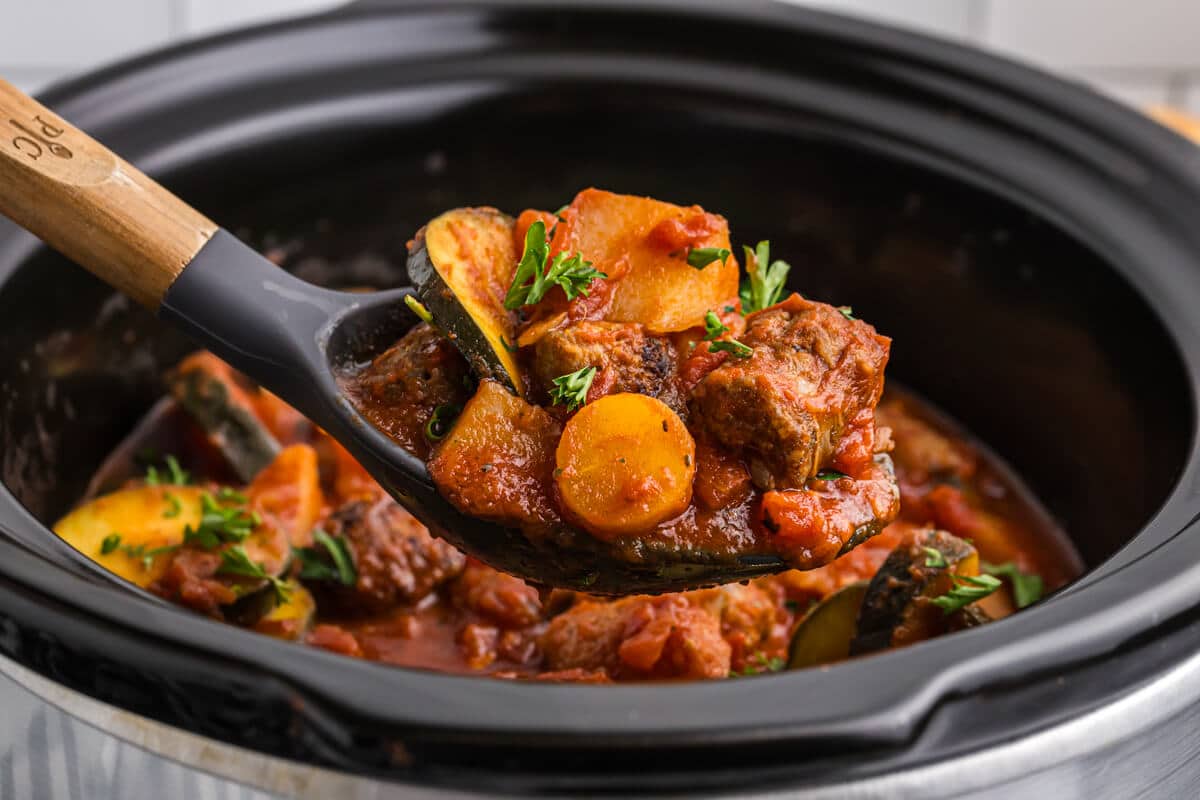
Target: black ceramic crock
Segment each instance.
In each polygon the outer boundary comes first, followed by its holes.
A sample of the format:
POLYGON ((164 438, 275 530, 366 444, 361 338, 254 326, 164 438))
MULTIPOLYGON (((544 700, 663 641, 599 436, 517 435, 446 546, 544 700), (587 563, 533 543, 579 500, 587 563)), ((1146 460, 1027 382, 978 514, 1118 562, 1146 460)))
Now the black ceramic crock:
MULTIPOLYGON (((230 745, 384 780, 488 791, 758 791, 868 780, 956 762, 1094 715, 1178 674, 1200 639, 1200 537, 1195 405, 1200 362, 1200 151, 1147 120, 1086 90, 977 51, 836 16, 767 3, 469 2, 371 2, 323 16, 230 34, 159 52, 54 88, 42 100, 259 247, 280 248, 301 277, 332 284, 403 285, 403 244, 424 220, 456 204, 554 207, 588 184, 706 206, 728 216, 737 243, 771 238, 773 253, 793 263, 792 287, 855 310, 895 340, 890 375, 934 400, 1010 461, 1073 538, 1089 569, 1084 578, 1019 616, 915 647, 834 667, 712 683, 608 686, 540 685, 395 669, 275 641, 125 594, 66 562, 47 525, 72 505, 100 460, 161 391, 160 372, 188 350, 188 342, 8 224, 0 226, 0 654, 89 697, 230 745)), ((953 785, 968 788, 1001 781, 1001 772, 953 785)))

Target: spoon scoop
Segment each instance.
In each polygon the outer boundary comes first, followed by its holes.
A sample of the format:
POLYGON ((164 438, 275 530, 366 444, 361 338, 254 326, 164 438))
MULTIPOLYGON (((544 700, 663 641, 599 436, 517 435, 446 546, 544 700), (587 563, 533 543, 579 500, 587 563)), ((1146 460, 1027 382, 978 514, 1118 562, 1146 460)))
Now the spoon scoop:
POLYGON ((91 138, 19 90, 0 80, 0 211, 81 266, 134 299, 299 410, 343 444, 397 501, 433 532, 494 567, 546 585, 612 594, 659 593, 747 579, 785 569, 782 560, 768 553, 731 556, 679 552, 634 562, 596 538, 567 528, 555 539, 534 543, 519 532, 461 514, 437 492, 423 462, 368 423, 340 391, 334 370, 392 343, 418 321, 402 302, 411 289, 356 293, 325 290, 291 276, 91 138))

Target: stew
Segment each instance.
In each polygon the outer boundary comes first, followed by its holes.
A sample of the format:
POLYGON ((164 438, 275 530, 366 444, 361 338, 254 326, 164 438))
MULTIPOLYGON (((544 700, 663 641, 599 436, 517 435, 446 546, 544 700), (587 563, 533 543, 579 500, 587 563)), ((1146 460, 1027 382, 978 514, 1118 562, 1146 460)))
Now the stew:
POLYGON ((597 682, 735 677, 829 663, 910 644, 1014 613, 1078 576, 1078 558, 1046 513, 1003 464, 926 402, 882 380, 890 342, 851 312, 782 292, 788 265, 771 259, 767 242, 745 252, 745 286, 722 218, 701 210, 587 189, 556 214, 527 210, 514 220, 492 209, 458 209, 433 220, 411 243, 410 273, 418 286, 418 323, 398 343, 344 378, 347 391, 368 419, 427 462, 440 491, 464 512, 542 536, 567 523, 638 554, 688 548, 716 552, 771 551, 797 568, 747 583, 666 595, 611 598, 533 586, 465 556, 427 531, 384 492, 341 446, 285 404, 208 353, 195 353, 172 370, 151 424, 120 447, 94 483, 95 491, 54 527, 59 536, 117 574, 197 613, 307 645, 391 664, 498 677, 597 682), (171 447, 143 453, 147 440, 171 447))

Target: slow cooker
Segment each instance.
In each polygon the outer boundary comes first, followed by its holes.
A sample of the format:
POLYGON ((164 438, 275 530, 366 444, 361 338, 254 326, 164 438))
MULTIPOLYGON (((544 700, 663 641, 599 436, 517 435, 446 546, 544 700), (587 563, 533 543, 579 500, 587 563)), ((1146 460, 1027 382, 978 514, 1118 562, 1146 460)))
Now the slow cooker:
POLYGON ((890 375, 935 401, 1008 459, 1073 538, 1089 569, 1077 582, 1016 617, 882 656, 751 680, 673 685, 536 685, 385 667, 256 636, 133 595, 103 581, 46 527, 78 498, 98 462, 158 396, 162 371, 188 350, 187 341, 5 221, 0 226, 0 648, 8 674, 77 715, 176 759, 268 790, 321 797, 423 792, 852 796, 1196 796, 1200 773, 1192 742, 1200 703, 1200 478, 1195 431, 1200 351, 1200 151, 1164 129, 1082 88, 975 50, 850 19, 771 3, 376 0, 320 16, 224 35, 157 52, 55 87, 42 100, 260 248, 285 247, 300 277, 333 285, 404 285, 402 246, 422 222, 449 206, 546 207, 588 184, 722 209, 740 242, 765 238, 793 264, 792 285, 826 302, 851 303, 895 341, 890 375))

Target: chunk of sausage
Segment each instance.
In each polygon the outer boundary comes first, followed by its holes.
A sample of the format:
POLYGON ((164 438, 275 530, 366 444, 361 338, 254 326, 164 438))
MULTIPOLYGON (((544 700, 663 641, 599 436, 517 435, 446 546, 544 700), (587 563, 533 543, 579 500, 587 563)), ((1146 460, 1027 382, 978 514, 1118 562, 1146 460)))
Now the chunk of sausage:
POLYGON ((454 345, 428 324, 420 323, 351 380, 347 389, 358 397, 357 406, 370 421, 406 449, 420 456, 428 454, 430 444, 425 435, 425 427, 437 406, 462 406, 469 396, 470 376, 469 367, 454 345))
POLYGON ((602 670, 614 678, 713 678, 728 676, 731 660, 731 647, 721 635, 721 624, 716 616, 692 604, 683 594, 655 597, 636 596, 611 602, 583 600, 551 621, 540 642, 548 671, 602 670))
MULTIPOLYGON (((673 377, 676 361, 675 349, 668 339, 647 334, 640 324, 584 321, 548 333, 539 340, 534 351, 533 373, 536 384, 548 399, 553 388, 553 379, 590 367, 596 367, 598 372, 592 384, 604 386, 606 395, 627 392, 647 395, 660 399, 677 411, 683 407, 673 377)), ((597 398, 589 394, 589 401, 597 398)))
POLYGON ((350 551, 357 573, 357 581, 352 587, 330 584, 320 586, 322 600, 329 600, 343 611, 368 613, 382 611, 400 604, 411 604, 426 596, 438 586, 456 577, 464 570, 466 556, 446 542, 431 535, 429 531, 391 498, 385 498, 373 503, 356 501, 345 504, 328 519, 328 532, 343 537, 350 551))
POLYGON ((833 306, 812 302, 794 294, 784 302, 750 316, 741 341, 754 349, 749 359, 730 359, 707 375, 694 390, 690 406, 693 426, 712 440, 743 455, 746 459, 755 482, 762 490, 798 488, 826 467, 855 476, 869 464, 875 447, 874 408, 881 396, 890 340, 862 321, 849 319, 833 306))

